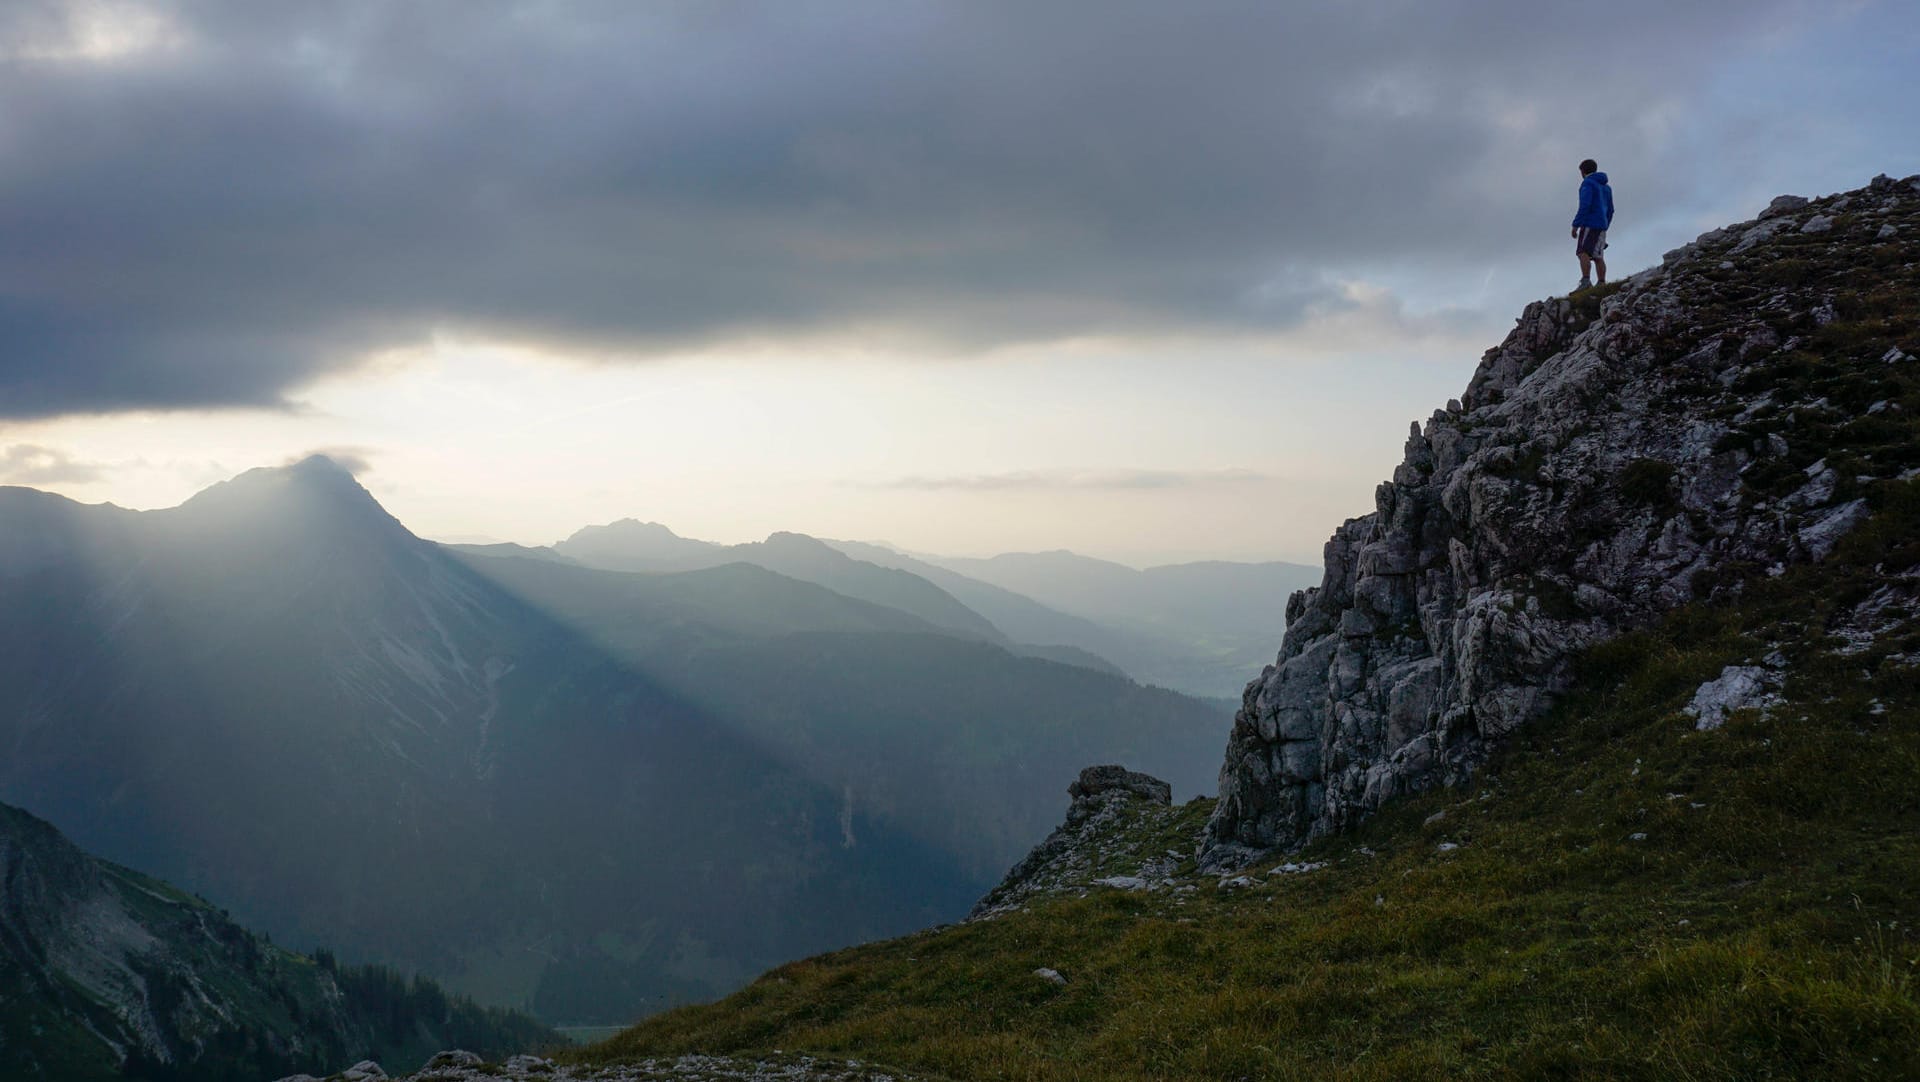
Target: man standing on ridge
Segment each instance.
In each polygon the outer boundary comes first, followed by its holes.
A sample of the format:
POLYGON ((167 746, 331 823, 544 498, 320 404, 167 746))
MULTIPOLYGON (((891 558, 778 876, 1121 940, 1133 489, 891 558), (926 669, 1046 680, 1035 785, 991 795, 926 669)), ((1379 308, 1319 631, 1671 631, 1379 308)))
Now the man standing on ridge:
POLYGON ((1603 253, 1606 247, 1606 233, 1613 216, 1613 203, 1607 175, 1598 171, 1596 162, 1592 158, 1580 162, 1579 170, 1583 177, 1579 192, 1578 210, 1572 222, 1572 235, 1576 242, 1576 252, 1582 275, 1578 289, 1584 289, 1597 283, 1590 278, 1589 263, 1598 271, 1597 285, 1606 282, 1606 266, 1603 253))

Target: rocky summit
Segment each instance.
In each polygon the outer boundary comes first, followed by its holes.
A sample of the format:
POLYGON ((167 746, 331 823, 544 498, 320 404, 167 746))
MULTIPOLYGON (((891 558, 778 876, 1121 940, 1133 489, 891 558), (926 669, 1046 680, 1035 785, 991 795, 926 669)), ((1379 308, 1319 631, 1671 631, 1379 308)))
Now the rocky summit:
POLYGON ((1869 514, 1863 487, 1920 471, 1896 391, 1920 372, 1920 179, 1880 177, 1865 188, 1820 199, 1781 197, 1755 220, 1706 233, 1628 280, 1529 305, 1506 340, 1484 355, 1463 397, 1412 428, 1403 462, 1377 490, 1373 513, 1345 522, 1327 543, 1322 585, 1292 595, 1280 656, 1246 687, 1222 768, 1219 803, 1206 831, 1205 862, 1222 869, 1351 825, 1397 795, 1462 782, 1514 730, 1539 716, 1571 681, 1576 654, 1688 602, 1739 590, 1744 581, 1822 559, 1869 514))

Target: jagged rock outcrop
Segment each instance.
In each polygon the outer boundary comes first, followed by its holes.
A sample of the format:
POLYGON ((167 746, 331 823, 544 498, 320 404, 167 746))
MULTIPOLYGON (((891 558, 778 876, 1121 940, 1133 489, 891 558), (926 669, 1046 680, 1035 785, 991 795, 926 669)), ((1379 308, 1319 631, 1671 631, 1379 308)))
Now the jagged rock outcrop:
MULTIPOLYGON (((1168 806, 1171 802, 1171 786, 1166 782, 1147 774, 1129 770, 1122 766, 1115 764, 1084 768, 1074 782, 1069 785, 1068 793, 1074 802, 1073 808, 1083 809, 1106 793, 1118 791, 1131 794, 1157 804, 1168 806)), ((1069 821, 1073 819, 1073 809, 1069 809, 1069 821)))
POLYGON ((1890 365, 1912 364, 1919 349, 1920 178, 1876 178, 1867 188, 1814 200, 1783 196, 1755 221, 1708 232, 1622 284, 1529 305, 1504 343, 1485 354, 1462 399, 1412 428, 1403 462, 1376 492, 1374 513, 1344 523, 1327 543, 1323 584, 1292 596, 1281 654, 1245 691, 1222 769, 1220 799, 1206 830, 1205 865, 1222 869, 1357 822, 1395 795, 1464 780, 1504 736, 1540 714, 1569 683, 1576 654, 1670 609, 1795 562, 1822 560, 1868 513, 1862 490, 1876 478, 1912 475, 1913 447, 1876 445, 1875 415, 1898 407, 1875 386, 1890 365))
POLYGON ((1072 800, 1064 822, 1007 873, 1002 882, 978 902, 967 919, 974 920, 1020 909, 1033 896, 1085 890, 1096 884, 1121 879, 1136 890, 1160 885, 1192 852, 1195 819, 1182 828, 1182 810, 1171 806, 1171 787, 1163 780, 1113 764, 1085 768, 1067 790, 1072 800))

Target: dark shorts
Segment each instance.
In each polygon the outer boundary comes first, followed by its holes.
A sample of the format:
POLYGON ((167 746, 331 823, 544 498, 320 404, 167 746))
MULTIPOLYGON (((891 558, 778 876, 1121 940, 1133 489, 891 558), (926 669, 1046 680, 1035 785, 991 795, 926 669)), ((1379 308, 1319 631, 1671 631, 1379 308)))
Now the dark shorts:
POLYGON ((1585 254, 1596 258, 1601 257, 1606 247, 1606 231, 1589 227, 1576 227, 1575 235, 1576 245, 1576 254, 1585 254))

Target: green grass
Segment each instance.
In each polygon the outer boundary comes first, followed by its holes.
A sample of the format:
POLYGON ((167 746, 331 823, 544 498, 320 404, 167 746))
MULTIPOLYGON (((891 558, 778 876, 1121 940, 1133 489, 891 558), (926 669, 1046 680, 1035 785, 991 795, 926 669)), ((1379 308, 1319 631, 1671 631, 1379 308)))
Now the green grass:
MULTIPOLYGON (((1207 877, 1188 895, 1106 892, 1044 900, 1022 913, 855 948, 782 966, 726 1001, 662 1014, 570 1058, 601 1064, 667 1053, 793 1051, 867 1059, 919 1072, 971 1079, 1381 1079, 1483 1077, 1696 1079, 1920 1077, 1920 670, 1887 658, 1917 639, 1911 626, 1854 657, 1835 654, 1827 620, 1920 558, 1920 485, 1879 484, 1869 492, 1879 511, 1827 565, 1751 582, 1736 601, 1686 607, 1660 625, 1591 650, 1578 685, 1549 717, 1526 730, 1470 786, 1400 802, 1354 833, 1316 843, 1305 855, 1333 866, 1223 892, 1207 877), (1765 719, 1750 712, 1703 734, 1679 711, 1702 681, 1778 646, 1789 659, 1788 704, 1765 719), (1065 987, 1032 976, 1041 965, 1065 974, 1065 987)), ((1181 830, 1196 829, 1207 807, 1183 808, 1181 830)))

